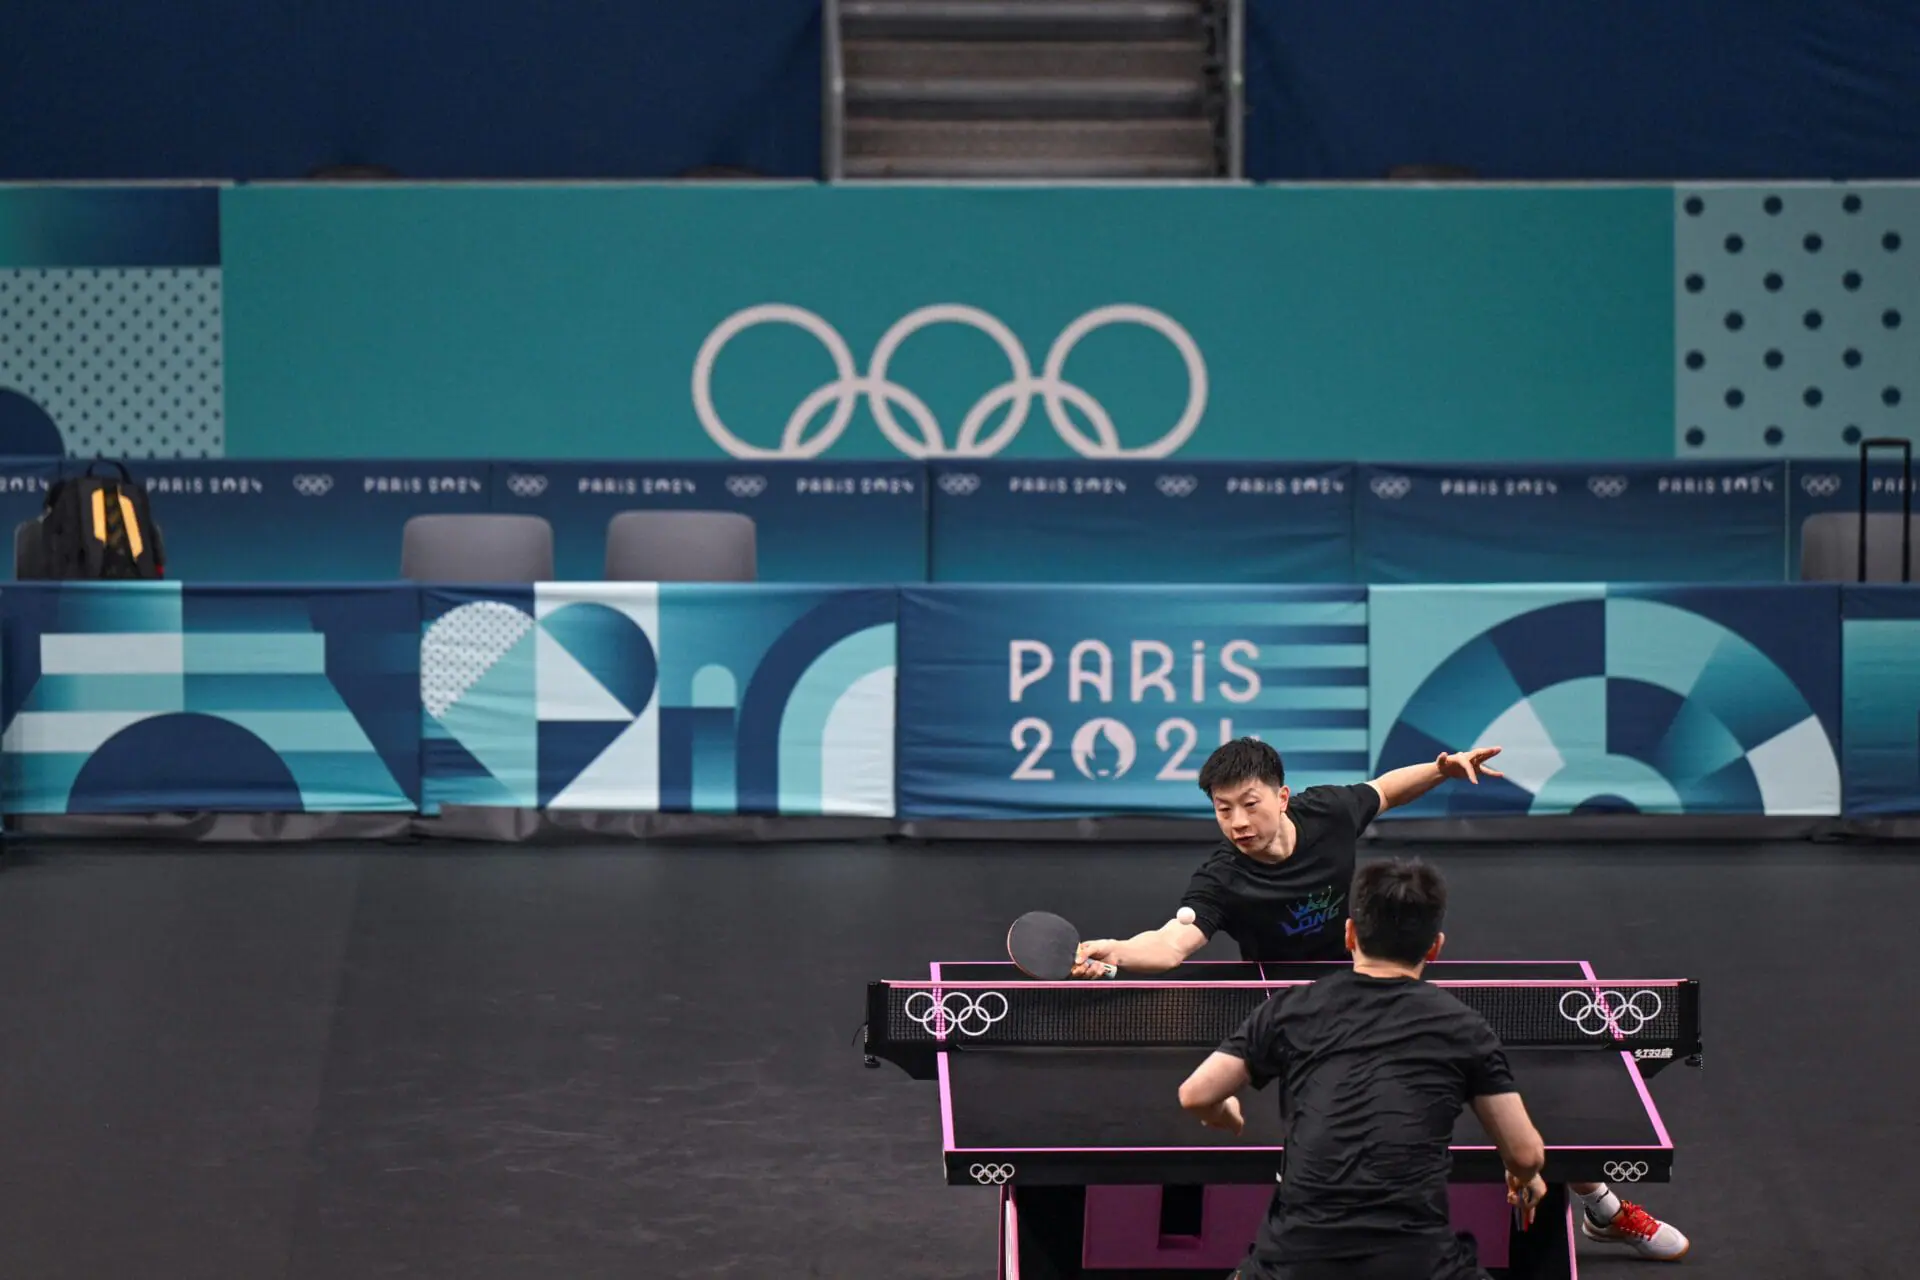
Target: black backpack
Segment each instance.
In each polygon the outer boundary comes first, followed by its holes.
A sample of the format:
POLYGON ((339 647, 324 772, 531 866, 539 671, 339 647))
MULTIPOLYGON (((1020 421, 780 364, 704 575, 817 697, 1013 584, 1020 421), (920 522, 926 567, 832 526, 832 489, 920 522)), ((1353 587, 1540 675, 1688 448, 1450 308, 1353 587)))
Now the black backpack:
POLYGON ((81 476, 57 476, 49 488, 36 528, 26 530, 28 545, 20 549, 20 577, 47 580, 131 580, 164 578, 165 556, 160 531, 152 519, 147 492, 122 463, 113 462, 120 478, 96 475, 94 463, 81 476))

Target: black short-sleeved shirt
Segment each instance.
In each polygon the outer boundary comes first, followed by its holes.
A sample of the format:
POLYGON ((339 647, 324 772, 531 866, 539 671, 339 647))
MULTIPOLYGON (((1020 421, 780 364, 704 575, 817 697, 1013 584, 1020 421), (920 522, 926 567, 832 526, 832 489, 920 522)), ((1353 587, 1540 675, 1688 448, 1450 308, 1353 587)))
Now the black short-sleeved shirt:
POLYGON ((1348 893, 1355 869, 1358 836, 1378 813, 1380 794, 1368 783, 1309 787, 1291 796, 1288 812, 1298 831, 1293 854, 1277 864, 1257 861, 1223 840, 1192 877, 1180 904, 1194 909, 1196 926, 1210 937, 1221 931, 1238 941, 1243 960, 1290 961, 1345 960, 1344 933, 1348 893))
POLYGON ((1257 1089, 1278 1078, 1285 1147, 1283 1177, 1249 1260, 1257 1265, 1377 1253, 1425 1239, 1440 1243, 1452 1239, 1447 1192, 1450 1138, 1463 1106, 1476 1097, 1516 1091, 1500 1042, 1482 1017, 1443 989, 1420 980, 1376 978, 1345 969, 1304 987, 1283 990, 1256 1009, 1219 1051, 1244 1059, 1257 1089))

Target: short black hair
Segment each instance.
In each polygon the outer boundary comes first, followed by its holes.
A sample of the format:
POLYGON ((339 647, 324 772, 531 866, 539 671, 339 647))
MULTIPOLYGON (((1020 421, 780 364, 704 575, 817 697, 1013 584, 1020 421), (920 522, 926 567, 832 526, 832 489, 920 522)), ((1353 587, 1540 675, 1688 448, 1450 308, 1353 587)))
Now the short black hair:
POLYGON ((1253 737, 1242 737, 1220 745, 1209 757, 1200 771, 1198 781, 1200 789, 1211 798, 1218 787, 1233 787, 1256 781, 1263 782, 1277 789, 1284 785, 1284 767, 1281 755, 1270 745, 1253 737))
POLYGON ((1415 965, 1423 960, 1441 931, 1447 902, 1447 887, 1439 871, 1416 857, 1370 863, 1357 870, 1351 886, 1349 914, 1354 924, 1358 948, 1370 957, 1415 965))

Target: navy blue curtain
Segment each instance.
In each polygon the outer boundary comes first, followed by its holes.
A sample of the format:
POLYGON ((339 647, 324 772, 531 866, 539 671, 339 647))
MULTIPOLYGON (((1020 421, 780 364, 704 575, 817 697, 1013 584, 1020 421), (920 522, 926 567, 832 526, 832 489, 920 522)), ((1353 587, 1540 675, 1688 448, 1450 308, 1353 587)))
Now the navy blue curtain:
POLYGON ((1907 0, 1567 0, 1345 0, 1337 4, 1247 0, 1247 175, 1260 180, 1378 179, 1398 165, 1454 165, 1491 179, 1858 179, 1920 176, 1920 7, 1907 0))
POLYGON ((771 176, 810 177, 820 173, 821 24, 818 0, 405 0, 174 0, 162 5, 86 0, 9 0, 0 17, 0 179, 293 178, 330 165, 381 165, 418 179, 671 177, 701 166, 738 166, 771 176))

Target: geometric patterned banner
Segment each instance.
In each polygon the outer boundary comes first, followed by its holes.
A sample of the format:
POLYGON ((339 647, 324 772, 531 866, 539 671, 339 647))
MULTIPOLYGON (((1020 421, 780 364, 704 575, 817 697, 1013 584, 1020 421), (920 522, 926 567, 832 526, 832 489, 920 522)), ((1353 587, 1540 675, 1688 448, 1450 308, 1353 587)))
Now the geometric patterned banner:
POLYGON ((1501 744, 1504 779, 1438 790, 1403 811, 1406 816, 1603 812, 1831 815, 1840 813, 1838 588, 1795 587, 1789 608, 1780 588, 1652 588, 1597 586, 1376 588, 1370 596, 1374 635, 1392 639, 1372 646, 1371 719, 1376 768, 1385 769, 1480 744, 1501 744))
POLYGON ((188 810, 259 811, 409 811, 418 801, 417 671, 418 591, 390 586, 331 588, 200 587, 154 582, 22 584, 6 591, 4 778, 7 809, 27 813, 143 813, 188 810))
POLYGON ((426 593, 421 674, 427 812, 446 804, 629 811, 892 815, 897 593, 892 590, 678 584, 553 584, 517 589, 430 588, 426 593))

